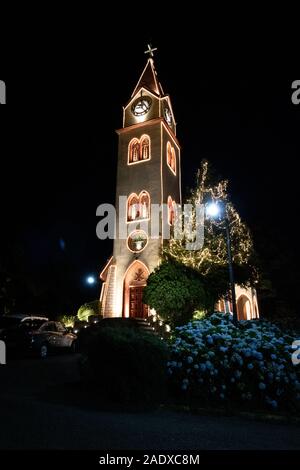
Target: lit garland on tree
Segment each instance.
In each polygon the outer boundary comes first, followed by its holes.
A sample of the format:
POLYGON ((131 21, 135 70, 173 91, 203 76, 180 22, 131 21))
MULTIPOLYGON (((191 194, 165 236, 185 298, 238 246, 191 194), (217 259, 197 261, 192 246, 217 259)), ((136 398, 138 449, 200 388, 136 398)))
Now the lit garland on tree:
MULTIPOLYGON (((237 281, 243 284, 254 284, 257 279, 257 271, 255 267, 253 243, 249 229, 241 219, 238 213, 230 201, 227 189, 228 185, 228 180, 222 180, 217 182, 213 181, 208 162, 202 160, 201 167, 197 173, 197 180, 196 188, 192 191, 187 203, 192 205, 201 204, 205 206, 210 202, 221 202, 226 206, 230 229, 233 262, 239 272, 237 281)), ((187 233, 183 232, 183 237, 180 239, 171 238, 168 243, 163 247, 163 257, 167 258, 171 257, 177 261, 195 269, 204 275, 208 275, 217 269, 227 266, 228 261, 227 256, 226 237, 224 233, 224 218, 217 220, 205 217, 204 228, 204 244, 202 249, 194 251, 186 250, 186 241, 193 241, 188 239, 187 233)), ((193 213, 192 227, 196 230, 196 220, 195 213, 193 213)))

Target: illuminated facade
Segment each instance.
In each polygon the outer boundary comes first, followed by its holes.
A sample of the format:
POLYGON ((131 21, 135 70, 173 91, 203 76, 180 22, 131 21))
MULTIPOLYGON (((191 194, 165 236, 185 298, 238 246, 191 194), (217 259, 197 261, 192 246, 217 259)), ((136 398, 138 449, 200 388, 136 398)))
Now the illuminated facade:
MULTIPOLYGON (((119 139, 118 148, 118 161, 116 195, 117 234, 121 216, 118 204, 120 195, 127 197, 125 221, 128 229, 128 239, 115 238, 113 254, 100 274, 102 285, 100 300, 102 304, 102 313, 104 317, 122 317, 147 318, 150 309, 142 302, 143 289, 149 275, 159 264, 161 247, 164 239, 163 228, 163 220, 165 216, 169 226, 173 226, 175 215, 175 207, 177 203, 181 204, 181 177, 180 148, 176 135, 176 125, 169 96, 165 94, 158 80, 152 56, 150 56, 130 99, 123 109, 123 127, 117 131, 119 139), (143 223, 150 223, 151 204, 164 205, 165 214, 160 212, 159 235, 156 239, 149 237, 143 229, 143 223)), ((259 314, 255 289, 246 289, 236 286, 237 307, 239 319, 257 318, 259 314)), ((216 310, 224 312, 233 312, 229 301, 221 300, 216 304, 216 310)))
MULTIPOLYGON (((249 320, 259 318, 259 310, 256 290, 253 288, 244 288, 236 284, 235 289, 237 302, 237 310, 238 320, 249 320)), ((229 300, 222 299, 216 304, 215 309, 217 311, 227 313, 233 313, 232 304, 229 300)))
POLYGON ((160 253, 163 237, 163 225, 162 218, 165 217, 172 225, 174 218, 174 205, 181 202, 180 146, 176 137, 176 125, 169 96, 165 94, 157 78, 153 58, 150 56, 130 99, 123 110, 123 127, 116 131, 119 137, 116 197, 117 231, 120 215, 118 206, 119 196, 127 196, 127 205, 125 218, 128 229, 128 239, 115 239, 113 255, 99 276, 103 282, 101 291, 102 313, 105 317, 147 317, 149 308, 142 303, 143 289, 150 273, 159 263, 160 253), (150 223, 151 211, 151 204, 165 205, 166 214, 160 213, 159 235, 155 240, 147 235, 143 228, 143 224, 150 223))

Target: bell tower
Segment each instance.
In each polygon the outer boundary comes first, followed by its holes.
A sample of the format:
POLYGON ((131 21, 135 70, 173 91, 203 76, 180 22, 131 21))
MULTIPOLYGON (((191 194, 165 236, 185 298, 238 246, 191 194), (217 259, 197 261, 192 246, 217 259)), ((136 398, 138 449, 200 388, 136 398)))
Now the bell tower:
POLYGON ((145 67, 129 100, 123 109, 123 127, 117 130, 118 138, 118 158, 116 192, 116 211, 117 219, 113 255, 99 276, 103 282, 101 291, 102 313, 105 317, 128 317, 147 318, 150 309, 142 303, 142 294, 149 275, 159 264, 160 253, 164 238, 163 216, 171 226, 174 222, 174 204, 181 204, 181 179, 180 146, 176 137, 176 124, 169 95, 165 94, 156 74, 153 56, 154 49, 148 46, 147 54, 149 54, 145 67), (154 204, 160 206, 159 219, 159 229, 156 236, 152 236, 150 224, 154 204), (127 228, 126 237, 119 237, 119 226, 125 223, 127 228), (123 211, 119 208, 120 197, 125 203, 123 211))

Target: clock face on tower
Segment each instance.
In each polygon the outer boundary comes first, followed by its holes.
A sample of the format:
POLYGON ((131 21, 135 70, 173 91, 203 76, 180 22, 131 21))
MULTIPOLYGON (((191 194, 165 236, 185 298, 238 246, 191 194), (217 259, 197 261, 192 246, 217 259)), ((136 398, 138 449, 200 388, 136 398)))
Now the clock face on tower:
POLYGON ((167 122, 170 127, 172 123, 172 115, 170 109, 166 106, 164 109, 164 115, 165 119, 167 122))
POLYGON ((135 116, 141 116, 147 114, 150 109, 152 102, 151 98, 145 96, 139 98, 133 103, 132 107, 132 111, 135 116))

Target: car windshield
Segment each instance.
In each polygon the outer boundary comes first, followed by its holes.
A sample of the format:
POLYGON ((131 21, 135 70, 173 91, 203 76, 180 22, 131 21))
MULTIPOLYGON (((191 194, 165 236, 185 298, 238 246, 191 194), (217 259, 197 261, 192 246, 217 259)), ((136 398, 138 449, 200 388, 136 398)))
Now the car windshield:
POLYGON ((20 320, 19 318, 11 317, 0 317, 0 328, 8 328, 17 326, 20 324, 20 320))
POLYGON ((44 324, 46 320, 41 320, 35 319, 33 320, 27 320, 23 321, 20 325, 20 328, 30 330, 36 330, 38 329, 44 324))

